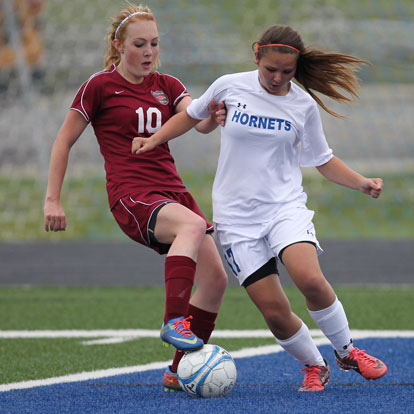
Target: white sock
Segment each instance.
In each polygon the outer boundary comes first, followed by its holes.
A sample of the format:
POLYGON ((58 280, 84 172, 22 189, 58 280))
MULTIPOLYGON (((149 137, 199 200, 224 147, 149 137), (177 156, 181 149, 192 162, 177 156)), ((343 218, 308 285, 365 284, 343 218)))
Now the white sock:
POLYGON ((297 332, 291 337, 287 339, 283 340, 276 338, 277 341, 284 350, 285 350, 297 360, 305 365, 312 366, 316 365, 319 366, 325 366, 323 358, 315 344, 310 334, 308 327, 302 322, 302 325, 298 332, 297 332))
POLYGON ((349 351, 353 348, 353 344, 346 315, 341 303, 337 297, 333 304, 327 308, 317 311, 312 311, 308 310, 309 314, 325 335, 330 341, 336 351, 341 358, 345 357, 349 355, 349 351))

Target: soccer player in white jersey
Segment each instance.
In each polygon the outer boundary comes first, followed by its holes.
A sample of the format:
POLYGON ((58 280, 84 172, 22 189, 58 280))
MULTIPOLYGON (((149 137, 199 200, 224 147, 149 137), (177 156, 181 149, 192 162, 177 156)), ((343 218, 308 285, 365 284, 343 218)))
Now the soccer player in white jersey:
POLYGON ((322 391, 329 380, 329 367, 312 340, 308 328, 291 309, 278 277, 277 260, 283 263, 292 279, 305 297, 309 314, 332 344, 338 366, 346 370, 354 370, 367 379, 376 379, 384 376, 388 369, 383 362, 354 346, 343 307, 319 266, 318 255, 321 251, 312 220, 314 213, 306 207, 307 196, 302 187, 301 167, 315 167, 327 179, 377 198, 382 191, 383 181, 379 178, 367 178, 354 171, 332 153, 325 138, 317 104, 332 115, 339 116, 331 110, 315 95, 315 91, 339 101, 350 100, 337 89, 341 89, 356 98, 359 85, 355 73, 364 61, 349 55, 307 49, 298 33, 288 26, 275 25, 266 30, 254 47, 257 69, 249 72, 226 75, 216 80, 200 98, 193 101, 185 111, 173 117, 156 133, 149 138, 134 138, 132 152, 139 154, 152 150, 156 146, 182 134, 208 115, 209 101, 224 101, 227 109, 227 118, 221 134, 221 150, 212 194, 213 202, 213 218, 217 238, 230 268, 263 315, 276 340, 283 348, 304 365, 305 378, 299 391, 322 391), (292 82, 293 77, 303 88, 292 82))

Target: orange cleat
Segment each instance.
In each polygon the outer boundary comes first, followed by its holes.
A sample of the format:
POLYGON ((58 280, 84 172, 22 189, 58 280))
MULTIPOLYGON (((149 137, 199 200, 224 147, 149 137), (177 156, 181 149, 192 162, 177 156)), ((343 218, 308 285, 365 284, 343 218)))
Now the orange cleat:
POLYGON ((166 392, 170 391, 174 392, 175 391, 182 391, 182 389, 179 383, 177 373, 173 373, 170 366, 168 366, 164 374, 163 378, 162 383, 166 392))
POLYGON ((300 392, 308 392, 323 391, 325 385, 329 382, 330 376, 330 370, 328 362, 324 359, 326 366, 312 366, 302 369, 301 372, 305 372, 305 377, 302 385, 299 389, 300 392))
POLYGON ((367 354, 365 350, 360 350, 357 348, 353 348, 348 356, 344 358, 340 358, 335 350, 335 355, 336 361, 338 365, 341 369, 346 371, 353 370, 357 372, 367 380, 374 380, 383 377, 387 372, 387 366, 380 360, 374 357, 367 354))

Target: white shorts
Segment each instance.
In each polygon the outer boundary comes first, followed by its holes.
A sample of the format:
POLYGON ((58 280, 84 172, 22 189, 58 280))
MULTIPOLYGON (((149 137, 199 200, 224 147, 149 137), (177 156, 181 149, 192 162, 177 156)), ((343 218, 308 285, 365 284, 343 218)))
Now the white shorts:
POLYGON ((264 223, 240 225, 229 225, 218 223, 214 223, 216 238, 222 250, 223 255, 231 270, 241 285, 248 277, 274 257, 277 259, 280 252, 286 247, 297 242, 306 241, 314 243, 319 254, 323 252, 316 237, 315 230, 312 220, 314 212, 308 209, 305 204, 295 201, 281 206, 272 220, 264 223))

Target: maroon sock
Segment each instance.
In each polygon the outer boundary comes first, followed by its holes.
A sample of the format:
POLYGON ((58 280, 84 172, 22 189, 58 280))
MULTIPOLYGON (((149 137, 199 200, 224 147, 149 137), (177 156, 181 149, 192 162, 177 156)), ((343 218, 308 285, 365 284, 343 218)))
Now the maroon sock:
MULTIPOLYGON (((187 312, 187 316, 191 315, 192 316, 190 328, 192 332, 200 338, 203 339, 204 343, 208 343, 208 341, 214 329, 215 325, 215 321, 218 314, 206 311, 189 304, 187 312)), ((176 351, 171 367, 172 372, 177 372, 178 365, 184 353, 180 351, 176 351)))
POLYGON ((191 295, 194 279, 196 267, 196 263, 191 258, 184 256, 168 256, 165 261, 165 277, 166 299, 164 322, 165 323, 174 318, 186 315, 186 313, 191 295))

